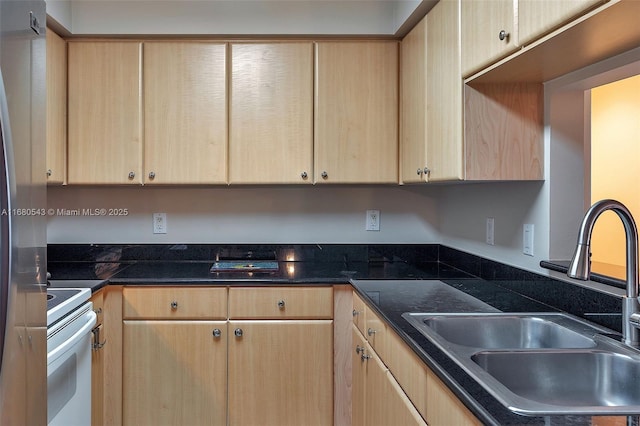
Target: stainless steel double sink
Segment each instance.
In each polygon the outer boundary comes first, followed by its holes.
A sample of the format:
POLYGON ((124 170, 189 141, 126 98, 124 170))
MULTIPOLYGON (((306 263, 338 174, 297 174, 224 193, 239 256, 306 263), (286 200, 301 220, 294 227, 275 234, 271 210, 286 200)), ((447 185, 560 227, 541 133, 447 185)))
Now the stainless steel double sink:
POLYGON ((625 415, 640 414, 640 352, 606 335, 611 331, 567 314, 559 313, 476 313, 472 314, 404 313, 403 317, 451 358, 500 402, 514 412, 525 415, 559 415, 563 414, 596 415, 625 415))

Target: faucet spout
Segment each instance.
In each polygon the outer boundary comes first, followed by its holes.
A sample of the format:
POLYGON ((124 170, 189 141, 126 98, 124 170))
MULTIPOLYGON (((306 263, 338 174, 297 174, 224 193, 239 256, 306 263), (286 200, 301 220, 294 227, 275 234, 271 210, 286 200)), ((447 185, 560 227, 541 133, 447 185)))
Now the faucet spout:
POLYGON ((625 343, 636 346, 640 345, 640 332, 638 328, 640 313, 640 306, 638 299, 640 292, 638 274, 638 233, 635 221, 627 207, 615 200, 607 199, 594 203, 585 214, 580 227, 576 249, 567 274, 569 277, 588 281, 590 274, 590 248, 592 231, 597 220, 602 213, 609 210, 614 211, 622 221, 625 230, 626 244, 626 295, 623 299, 623 322, 622 327, 625 343))

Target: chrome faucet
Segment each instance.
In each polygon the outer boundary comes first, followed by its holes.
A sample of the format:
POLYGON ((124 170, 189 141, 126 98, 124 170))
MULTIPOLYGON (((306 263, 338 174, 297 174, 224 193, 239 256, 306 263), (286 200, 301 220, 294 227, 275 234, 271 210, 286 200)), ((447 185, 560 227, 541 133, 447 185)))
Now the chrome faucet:
POLYGON ((640 304, 638 300, 639 292, 638 265, 638 234, 636 224, 629 210, 620 202, 608 198, 594 203, 586 213, 580 227, 576 249, 567 273, 569 277, 588 281, 590 274, 590 249, 591 237, 594 225, 600 214, 608 210, 614 211, 621 220, 624 226, 626 239, 626 294, 622 301, 622 332, 625 345, 640 346, 640 304))

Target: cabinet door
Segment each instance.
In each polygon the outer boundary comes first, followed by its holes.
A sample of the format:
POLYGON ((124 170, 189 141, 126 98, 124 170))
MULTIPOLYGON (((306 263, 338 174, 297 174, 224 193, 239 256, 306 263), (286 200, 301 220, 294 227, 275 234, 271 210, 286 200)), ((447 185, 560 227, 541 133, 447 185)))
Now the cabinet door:
POLYGON ((231 45, 229 164, 229 182, 246 184, 291 183, 312 183, 313 133, 312 129, 313 105, 313 44, 309 42, 292 43, 237 43, 231 45))
POLYGON ((93 308, 97 315, 96 325, 93 330, 92 341, 93 350, 92 351, 92 356, 91 399, 91 426, 99 426, 104 424, 104 381, 105 363, 104 350, 101 344, 104 343, 106 337, 104 332, 103 321, 103 292, 98 292, 91 297, 93 308))
POLYGON ((429 170, 427 176, 429 181, 464 180, 464 148, 462 119, 463 115, 463 84, 460 71, 460 27, 459 20, 460 0, 440 0, 427 15, 427 62, 429 66, 429 77, 426 82, 428 95, 427 102, 427 166, 429 170))
POLYGON ((607 0, 518 0, 518 37, 520 45, 524 45, 533 41, 537 38, 557 28, 599 4, 603 3, 607 0))
POLYGON ((462 74, 467 76, 487 65, 509 54, 517 48, 517 36, 515 32, 517 28, 517 19, 514 6, 516 0, 461 0, 462 44, 462 74))
POLYGON ((227 183, 227 129, 226 44, 206 42, 144 42, 144 78, 145 184, 204 184, 227 183))
POLYGON ((315 137, 314 173, 316 183, 398 183, 398 43, 383 41, 351 42, 320 42, 316 44, 315 119, 314 133, 315 137))
POLYGON ((427 419, 426 393, 429 371, 427 366, 399 336, 396 332, 389 330, 387 337, 387 344, 389 348, 389 357, 384 360, 386 364, 398 383, 402 388, 407 396, 412 402, 423 418, 427 419))
POLYGON ((229 360, 229 425, 293 426, 302 425, 330 425, 333 421, 333 322, 329 320, 307 321, 275 321, 230 321, 229 360))
POLYGON ((426 426, 425 422, 406 396, 392 375, 376 353, 367 344, 366 375, 365 410, 365 424, 371 426, 401 425, 406 426, 426 426))
MULTIPOLYGON (((428 69, 427 28, 427 18, 423 18, 402 41, 400 48, 401 63, 400 68, 400 149, 401 155, 400 176, 401 182, 406 183, 421 182, 426 180, 424 169, 427 165, 427 155, 426 148, 428 143, 427 132, 427 104, 428 94, 427 85, 428 79, 426 74, 431 73, 428 69)), ((439 65, 434 63, 431 67, 439 65)))
POLYGON ((124 41, 93 42, 68 42, 68 183, 73 184, 142 184, 141 172, 142 150, 141 105, 141 43, 124 41))
POLYGON ((431 371, 428 375, 426 392, 427 418, 430 426, 446 426, 450 425, 471 426, 478 426, 482 424, 458 399, 431 371))
POLYGON ((67 61, 66 42, 52 30, 47 29, 46 45, 46 78, 47 92, 46 96, 47 102, 46 135, 47 140, 46 145, 47 184, 61 184, 66 183, 66 163, 67 129, 67 61))
POLYGON ((366 341, 355 324, 353 324, 351 329, 352 333, 352 346, 351 350, 352 356, 352 392, 351 396, 352 404, 352 426, 365 426, 365 406, 366 384, 366 372, 367 364, 365 360, 366 341))
POLYGON ((124 321, 123 360, 123 425, 130 425, 226 425, 227 385, 227 322, 203 321, 129 321, 124 321))

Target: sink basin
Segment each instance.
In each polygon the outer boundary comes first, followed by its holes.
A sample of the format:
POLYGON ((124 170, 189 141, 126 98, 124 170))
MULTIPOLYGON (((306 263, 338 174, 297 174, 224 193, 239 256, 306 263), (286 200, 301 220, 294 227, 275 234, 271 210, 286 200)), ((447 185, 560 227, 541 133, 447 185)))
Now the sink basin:
POLYGON ((403 317, 422 334, 460 366, 463 370, 501 403, 514 412, 523 415, 640 415, 640 351, 625 345, 611 337, 611 331, 568 314, 554 313, 403 313, 403 317))
POLYGON ((526 348, 590 348, 596 345, 593 339, 574 331, 555 322, 539 317, 528 317, 492 314, 481 316, 468 315, 460 316, 434 316, 423 319, 423 324, 447 341, 459 345, 490 349, 498 349, 511 348, 515 349, 526 348))
POLYGON ((541 403, 562 406, 589 407, 604 406, 619 407, 638 406, 640 402, 640 387, 637 382, 640 378, 640 363, 637 357, 632 357, 624 354, 601 351, 566 352, 481 352, 475 354, 470 358, 484 370, 515 394, 527 399, 541 403))

